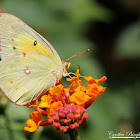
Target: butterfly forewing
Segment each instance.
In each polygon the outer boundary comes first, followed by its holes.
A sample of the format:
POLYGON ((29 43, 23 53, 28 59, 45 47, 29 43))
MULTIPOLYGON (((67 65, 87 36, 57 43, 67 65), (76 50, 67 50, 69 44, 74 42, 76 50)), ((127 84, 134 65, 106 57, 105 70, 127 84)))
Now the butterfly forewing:
POLYGON ((0 13, 0 45, 1 49, 0 54, 1 54, 1 58, 4 59, 10 55, 19 52, 35 52, 44 54, 49 56, 50 57, 59 64, 61 64, 61 60, 59 56, 55 50, 47 40, 45 39, 39 34, 18 18, 10 14, 4 13, 0 13))

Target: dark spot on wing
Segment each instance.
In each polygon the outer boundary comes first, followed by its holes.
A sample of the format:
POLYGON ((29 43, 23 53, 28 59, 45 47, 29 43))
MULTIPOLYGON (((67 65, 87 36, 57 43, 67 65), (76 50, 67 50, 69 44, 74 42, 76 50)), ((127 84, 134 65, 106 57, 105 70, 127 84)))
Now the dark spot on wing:
POLYGON ((25 68, 24 73, 27 75, 31 74, 30 73, 30 71, 28 66, 26 66, 26 70, 25 68))
POLYGON ((26 53, 23 52, 23 56, 26 57, 26 53))
POLYGON ((36 46, 37 45, 37 41, 34 41, 33 45, 36 46))
POLYGON ((11 40, 14 41, 14 39, 11 40))
POLYGON ((13 49, 17 49, 14 45, 13 48, 13 49))
POLYGON ((13 81, 10 81, 10 83, 13 83, 13 81))

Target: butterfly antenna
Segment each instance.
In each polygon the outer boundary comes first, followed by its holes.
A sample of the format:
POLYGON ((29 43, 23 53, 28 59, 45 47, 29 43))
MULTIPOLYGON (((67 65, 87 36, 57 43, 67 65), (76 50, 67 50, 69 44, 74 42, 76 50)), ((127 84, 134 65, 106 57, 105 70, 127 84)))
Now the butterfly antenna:
POLYGON ((71 64, 71 66, 77 66, 80 72, 80 66, 77 64, 71 64))
POLYGON ((79 53, 79 52, 67 59, 66 62, 67 62, 71 59, 77 56, 90 51, 90 49, 89 49, 81 53, 79 53))

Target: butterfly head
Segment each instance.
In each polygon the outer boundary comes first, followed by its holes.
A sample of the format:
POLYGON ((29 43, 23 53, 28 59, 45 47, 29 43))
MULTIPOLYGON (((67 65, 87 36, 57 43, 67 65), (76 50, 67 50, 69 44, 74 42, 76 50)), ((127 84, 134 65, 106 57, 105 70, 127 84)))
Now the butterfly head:
POLYGON ((66 61, 62 61, 63 65, 63 77, 65 77, 69 75, 67 71, 67 70, 71 65, 71 63, 66 61))
POLYGON ((64 61, 64 69, 67 70, 71 65, 71 63, 66 61, 64 61))
MULTIPOLYGON (((71 59, 77 56, 90 51, 90 49, 89 49, 81 53, 79 53, 79 52, 69 58, 65 61, 62 61, 63 65, 63 75, 64 77, 69 76, 70 76, 71 73, 68 73, 67 70, 71 65, 72 64, 68 61, 71 59)), ((72 72, 72 74, 73 74, 73 73, 72 72)))

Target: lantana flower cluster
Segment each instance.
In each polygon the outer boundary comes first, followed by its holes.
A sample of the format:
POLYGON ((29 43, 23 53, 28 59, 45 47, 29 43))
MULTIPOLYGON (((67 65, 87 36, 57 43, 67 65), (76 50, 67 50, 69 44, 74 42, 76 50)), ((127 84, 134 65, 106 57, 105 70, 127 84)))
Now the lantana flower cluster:
POLYGON ((71 82, 71 85, 67 88, 65 88, 63 84, 59 84, 54 87, 50 88, 48 92, 44 95, 42 96, 40 101, 37 100, 28 105, 29 108, 34 108, 35 111, 29 114, 30 118, 27 122, 25 128, 24 126, 25 131, 33 132, 37 130, 40 126, 45 126, 52 125, 56 127, 58 129, 64 132, 67 132, 69 128, 70 129, 75 129, 86 122, 86 120, 88 117, 88 113, 85 113, 87 108, 88 107, 95 101, 98 96, 105 92, 106 87, 102 87, 102 86, 97 84, 101 84, 107 79, 105 75, 100 79, 94 79, 90 76, 83 78, 90 84, 86 87, 82 85, 82 81, 78 78, 80 78, 79 69, 78 69, 74 77, 70 78, 67 78, 67 81, 71 82))

